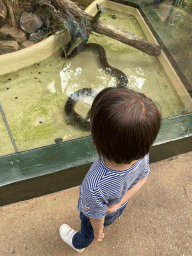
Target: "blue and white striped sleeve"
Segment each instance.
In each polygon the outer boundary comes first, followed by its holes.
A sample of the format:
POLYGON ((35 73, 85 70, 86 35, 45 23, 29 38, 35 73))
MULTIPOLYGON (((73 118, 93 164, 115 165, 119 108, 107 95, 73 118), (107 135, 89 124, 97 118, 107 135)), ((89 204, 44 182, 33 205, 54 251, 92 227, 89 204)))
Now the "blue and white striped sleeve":
POLYGON ((82 210, 81 210, 85 216, 95 219, 99 219, 103 218, 106 214, 108 208, 107 207, 104 200, 98 190, 92 191, 88 189, 90 188, 84 187, 84 192, 81 198, 82 208, 82 210))

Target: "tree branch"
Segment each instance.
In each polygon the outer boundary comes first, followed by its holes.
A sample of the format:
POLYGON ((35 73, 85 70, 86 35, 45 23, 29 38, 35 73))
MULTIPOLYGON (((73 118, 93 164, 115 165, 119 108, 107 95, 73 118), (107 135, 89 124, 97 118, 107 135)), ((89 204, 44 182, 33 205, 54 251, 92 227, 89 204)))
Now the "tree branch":
MULTIPOLYGON (((148 54, 154 56, 158 56, 161 52, 161 50, 159 46, 155 44, 151 43, 147 41, 142 38, 123 30, 105 22, 99 20, 96 24, 94 31, 100 34, 102 34, 108 36, 121 42, 131 46, 148 54)), ((90 20, 94 17, 86 13, 81 9, 73 2, 69 0, 55 0, 53 1, 55 6, 63 11, 67 9, 75 16, 88 18, 86 19, 90 20)))

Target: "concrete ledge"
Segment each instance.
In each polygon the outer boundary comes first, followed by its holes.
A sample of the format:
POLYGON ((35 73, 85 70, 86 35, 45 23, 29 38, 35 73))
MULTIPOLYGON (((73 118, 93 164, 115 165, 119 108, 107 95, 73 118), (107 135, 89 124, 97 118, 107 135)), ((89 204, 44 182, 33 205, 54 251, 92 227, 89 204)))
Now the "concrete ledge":
POLYGON ((68 31, 64 32, 66 33, 53 35, 49 37, 38 43, 28 47, 15 52, 6 54, 0 55, 0 75, 2 75, 16 71, 22 68, 24 68, 39 62, 49 57, 55 52, 56 52, 60 49, 62 45, 65 45, 70 42, 71 38, 69 33, 68 31))

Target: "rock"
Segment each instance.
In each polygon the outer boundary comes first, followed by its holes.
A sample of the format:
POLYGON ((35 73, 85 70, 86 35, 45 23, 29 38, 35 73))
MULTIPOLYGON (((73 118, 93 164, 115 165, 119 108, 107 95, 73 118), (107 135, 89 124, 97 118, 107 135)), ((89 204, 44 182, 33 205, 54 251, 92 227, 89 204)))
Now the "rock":
POLYGON ((9 34, 2 34, 4 35, 0 34, 0 41, 4 40, 8 40, 15 41, 15 38, 9 34))
POLYGON ((31 41, 28 40, 19 45, 19 50, 25 48, 26 48, 33 45, 34 43, 31 41))
POLYGON ((17 42, 15 41, 0 41, 0 54, 4 54, 16 51, 19 49, 19 46, 17 42))
POLYGON ((3 24, 4 20, 6 19, 7 13, 7 9, 3 2, 1 1, 3 0, 0 0, 0 25, 3 24))
POLYGON ((27 33, 34 33, 38 31, 41 27, 43 24, 43 22, 40 16, 38 16, 38 15, 31 12, 30 13, 24 12, 21 17, 20 20, 20 25, 23 31, 25 31, 27 33))
POLYGON ((5 35, 9 35, 13 37, 19 44, 27 40, 26 35, 22 30, 15 28, 12 27, 6 24, 7 25, 5 25, 1 28, 0 29, 0 36, 4 36, 5 38, 5 35))
POLYGON ((35 43, 36 43, 44 39, 46 34, 47 34, 47 31, 43 29, 39 29, 37 33, 31 33, 29 37, 29 39, 35 43))

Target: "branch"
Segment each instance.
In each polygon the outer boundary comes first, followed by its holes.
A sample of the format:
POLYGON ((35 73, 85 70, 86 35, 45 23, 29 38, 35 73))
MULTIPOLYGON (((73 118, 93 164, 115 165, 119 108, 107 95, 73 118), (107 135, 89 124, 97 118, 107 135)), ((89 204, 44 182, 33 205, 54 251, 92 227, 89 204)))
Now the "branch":
MULTIPOLYGON (((148 54, 154 56, 158 56, 161 52, 161 50, 159 46, 155 44, 149 42, 140 37, 139 37, 121 29, 107 23, 99 20, 94 28, 94 31, 100 34, 102 34, 108 36, 121 42, 131 46, 148 54)), ((86 19, 90 20, 94 17, 86 13, 81 9, 73 2, 69 0, 55 0, 53 1, 55 6, 63 11, 67 9, 75 16, 88 18, 86 19)))
POLYGON ((16 27, 16 23, 13 10, 12 6, 9 1, 10 0, 4 0, 5 4, 6 5, 9 12, 11 23, 12 26, 15 27, 16 27))

